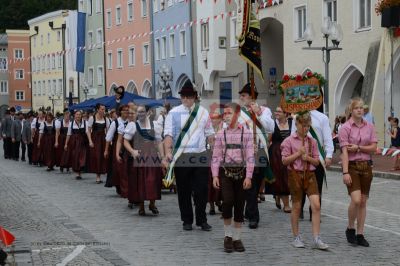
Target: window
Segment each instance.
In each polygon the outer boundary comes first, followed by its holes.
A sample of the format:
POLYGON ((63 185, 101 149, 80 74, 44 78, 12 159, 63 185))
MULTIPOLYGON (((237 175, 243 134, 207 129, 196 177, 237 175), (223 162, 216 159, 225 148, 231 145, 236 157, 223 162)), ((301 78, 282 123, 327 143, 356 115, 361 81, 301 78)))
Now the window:
POLYGON ((33 89, 32 87, 33 95, 34 96, 38 95, 37 94, 37 83, 35 80, 33 83, 33 89))
POLYGON ((43 35, 41 35, 40 38, 41 46, 43 46, 43 35))
POLYGON ((129 66, 134 66, 135 64, 135 47, 129 47, 129 66))
POLYGON ((142 17, 147 17, 147 5, 146 0, 141 0, 141 11, 142 17))
POLYGON ((22 59, 24 58, 24 54, 22 49, 17 49, 13 50, 15 51, 14 55, 14 59, 22 59))
POLYGON ((92 0, 88 0, 87 3, 87 13, 88 15, 92 15, 93 9, 93 2, 92 0))
POLYGON ((169 57, 175 57, 175 36, 174 34, 170 34, 169 39, 169 57))
POLYGON ((112 24, 112 17, 111 10, 107 10, 107 18, 106 16, 107 24, 107 28, 111 28, 112 24))
POLYGON ((35 37, 34 35, 33 42, 34 47, 36 47, 37 39, 36 35, 35 37))
POLYGON ((56 59, 54 53, 52 56, 51 54, 52 65, 52 69, 55 69, 56 67, 56 59))
POLYGON ((329 17, 331 21, 333 21, 337 22, 337 0, 325 0, 324 3, 324 5, 325 17, 329 17))
POLYGON ((358 0, 358 20, 357 18, 358 22, 357 28, 360 29, 367 28, 371 27, 371 0, 358 0))
POLYGON ((25 99, 24 95, 24 91, 16 91, 15 100, 18 101, 24 101, 25 99))
POLYGON ((133 2, 131 1, 127 3, 127 21, 133 21, 133 2))
POLYGON ((123 66, 123 53, 122 49, 118 49, 117 52, 117 68, 122 68, 123 66))
POLYGON ((180 34, 180 55, 186 55, 186 33, 185 31, 181 31, 180 34))
POLYGON ((60 79, 58 81, 58 95, 62 95, 63 91, 63 81, 64 80, 60 79))
POLYGON ((107 69, 111 70, 113 65, 112 60, 112 52, 108 52, 107 55, 107 69))
POLYGON ((103 66, 98 66, 97 69, 97 85, 99 86, 103 85, 103 66))
POLYGON ((149 64, 149 46, 148 44, 144 44, 143 47, 143 64, 149 64))
POLYGON ((304 6, 302 6, 295 9, 295 18, 296 28, 295 26, 296 38, 298 40, 302 40, 304 36, 304 32, 306 28, 307 19, 306 16, 306 7, 304 6))
POLYGON ((58 68, 61 69, 62 68, 63 60, 63 56, 60 54, 58 57, 58 68))
POLYGON ((22 69, 19 69, 15 70, 15 79, 22 80, 20 79, 24 79, 24 70, 22 69))
POLYGON ((37 95, 40 96, 41 94, 41 81, 38 81, 37 84, 37 95))
POLYGON ((36 63, 34 58, 32 58, 31 61, 31 66, 32 72, 35 72, 36 71, 35 67, 36 69, 36 63))
POLYGON ((0 94, 3 95, 7 95, 9 93, 8 90, 8 81, 4 80, 3 80, 1 81, 0 82, 0 94))
POLYGON ((238 41, 236 37, 236 33, 237 19, 236 17, 232 17, 231 19, 230 34, 230 44, 231 48, 238 47, 238 41))
POLYGON ((47 35, 47 44, 50 44, 51 36, 51 35, 49 32, 47 35))
POLYGON ((102 29, 100 28, 101 29, 97 29, 97 35, 96 40, 97 44, 97 48, 101 48, 102 46, 103 38, 102 29))
POLYGON ((7 58, 1 57, 0 60, 0 70, 6 70, 8 69, 7 58))
POLYGON ((51 95, 52 91, 51 90, 51 80, 48 80, 47 83, 47 95, 51 95))
POLYGON ((167 50, 166 37, 167 36, 163 36, 161 40, 162 40, 161 45, 161 59, 166 59, 167 50))
POLYGON ((116 25, 121 25, 122 21, 121 20, 121 6, 117 6, 116 9, 116 25))
POLYGON ((39 72, 40 70, 40 66, 41 68, 40 63, 40 58, 36 58, 36 71, 39 72))
POLYGON ((101 13, 102 11, 102 0, 96 0, 96 13, 101 13))
POLYGON ((93 87, 94 85, 94 71, 93 67, 89 67, 91 68, 88 68, 88 83, 89 87, 93 87))
POLYGON ((93 33, 94 32, 90 31, 88 33, 88 50, 91 50, 92 49, 93 41, 93 33))
POLYGON ((47 55, 47 70, 50 70, 51 68, 51 60, 50 55, 47 55))
POLYGON ((209 50, 209 26, 208 22, 206 23, 201 24, 201 49, 202 51, 207 50, 209 50))
MULTIPOLYGON (((153 0, 153 11, 154 13, 158 12, 158 4, 158 0, 153 0)), ((163 1, 164 0, 159 0, 159 1, 163 1)))
POLYGON ((155 46, 155 60, 160 60, 161 48, 160 43, 160 39, 156 39, 155 46))
POLYGON ((52 82, 52 94, 57 95, 57 80, 54 79, 52 82))
POLYGON ((83 0, 79 0, 79 10, 80 12, 84 12, 84 1, 83 0))
POLYGON ((57 31, 57 42, 60 42, 61 38, 61 31, 57 31))
POLYGON ((45 58, 43 55, 40 60, 41 60, 41 71, 45 71, 45 58))

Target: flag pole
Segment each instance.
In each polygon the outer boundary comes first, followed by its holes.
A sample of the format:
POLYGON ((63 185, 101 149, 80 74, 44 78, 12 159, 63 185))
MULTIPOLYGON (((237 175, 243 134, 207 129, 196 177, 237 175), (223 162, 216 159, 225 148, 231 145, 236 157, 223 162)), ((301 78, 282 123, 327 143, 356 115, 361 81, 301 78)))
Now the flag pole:
MULTIPOLYGON (((253 101, 254 100, 255 102, 255 87, 254 72, 254 68, 251 66, 249 66, 250 72, 251 97, 253 101)), ((257 144, 256 131, 256 119, 257 119, 255 114, 253 110, 252 114, 253 113, 252 117, 253 121, 253 138, 255 146, 257 144)), ((256 152, 256 151, 257 150, 253 151, 256 152)))

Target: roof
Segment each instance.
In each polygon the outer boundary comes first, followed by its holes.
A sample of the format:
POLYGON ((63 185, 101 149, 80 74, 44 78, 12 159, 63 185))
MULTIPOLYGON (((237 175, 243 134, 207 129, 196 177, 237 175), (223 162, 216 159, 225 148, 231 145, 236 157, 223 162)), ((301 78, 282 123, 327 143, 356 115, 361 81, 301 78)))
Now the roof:
POLYGON ((8 43, 8 39, 7 34, 0 34, 0 45, 7 45, 8 43))
POLYGON ((31 25, 39 23, 43 21, 59 17, 63 16, 67 16, 68 14, 68 10, 57 10, 59 11, 55 11, 44 14, 38 17, 33 18, 29 20, 28 21, 28 25, 31 26, 31 25))

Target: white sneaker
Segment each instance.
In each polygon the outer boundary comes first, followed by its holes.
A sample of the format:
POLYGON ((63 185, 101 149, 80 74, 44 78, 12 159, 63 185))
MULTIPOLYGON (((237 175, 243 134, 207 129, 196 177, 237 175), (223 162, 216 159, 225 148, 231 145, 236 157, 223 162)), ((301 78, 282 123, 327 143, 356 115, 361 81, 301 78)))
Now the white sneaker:
POLYGON ((292 244, 293 247, 298 248, 304 248, 305 246, 300 235, 298 235, 291 244, 292 244))
POLYGON ((312 248, 315 249, 324 250, 326 250, 330 247, 327 244, 323 243, 320 237, 321 236, 319 236, 314 239, 314 243, 312 248))

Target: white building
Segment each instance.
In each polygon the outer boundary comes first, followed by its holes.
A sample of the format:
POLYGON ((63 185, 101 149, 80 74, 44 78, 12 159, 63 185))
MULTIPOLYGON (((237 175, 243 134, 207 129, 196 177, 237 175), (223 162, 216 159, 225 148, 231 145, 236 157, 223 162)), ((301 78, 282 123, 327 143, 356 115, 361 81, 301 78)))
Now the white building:
POLYGON ((195 71, 195 82, 198 87, 197 90, 201 92, 201 99, 207 101, 206 105, 231 101, 238 98, 238 92, 244 85, 247 81, 247 69, 245 61, 238 56, 238 43, 235 37, 236 25, 236 1, 204 1, 196 3, 195 17, 198 22, 193 35, 194 41, 195 61, 194 59, 195 71))
MULTIPOLYGON (((382 141, 386 138, 385 145, 391 145, 385 133, 388 127, 387 118, 390 114, 391 98, 395 104, 400 101, 400 37, 394 40, 394 70, 395 76, 392 98, 390 91, 390 65, 391 61, 390 50, 390 38, 387 30, 381 27, 381 17, 376 15, 375 10, 376 0, 279 0, 280 4, 258 10, 261 23, 262 57, 265 84, 257 80, 258 87, 266 86, 269 81, 269 69, 273 67, 277 70, 277 80, 279 81, 284 73, 295 74, 303 74, 308 70, 318 72, 324 75, 325 67, 322 57, 322 51, 303 50, 302 48, 308 46, 303 34, 308 23, 312 23, 316 34, 312 46, 325 46, 320 29, 325 17, 329 17, 341 25, 343 32, 343 38, 339 46, 344 50, 331 52, 331 60, 329 66, 329 115, 332 122, 335 116, 342 114, 351 97, 360 95, 370 107, 375 118, 376 127, 381 146, 385 143, 382 141)), ((268 103, 273 106, 277 106, 280 95, 268 97, 268 103)), ((400 105, 393 105, 395 117, 400 115, 400 105)))

